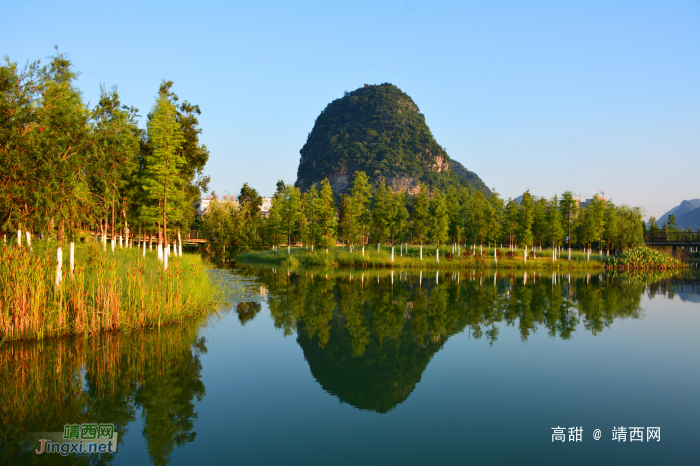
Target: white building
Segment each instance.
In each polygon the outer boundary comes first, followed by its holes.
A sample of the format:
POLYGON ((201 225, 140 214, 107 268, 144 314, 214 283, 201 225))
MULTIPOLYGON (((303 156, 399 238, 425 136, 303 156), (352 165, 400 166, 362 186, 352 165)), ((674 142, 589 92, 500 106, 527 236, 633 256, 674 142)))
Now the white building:
MULTIPOLYGON (((207 212, 210 202, 215 198, 210 195, 201 198, 197 206, 197 213, 201 217, 207 212)), ((267 217, 272 206, 272 197, 262 197, 261 211, 263 215, 267 217)), ((238 206, 238 202, 234 196, 230 195, 218 196, 218 195, 214 197, 220 202, 232 202, 237 209, 238 206)))

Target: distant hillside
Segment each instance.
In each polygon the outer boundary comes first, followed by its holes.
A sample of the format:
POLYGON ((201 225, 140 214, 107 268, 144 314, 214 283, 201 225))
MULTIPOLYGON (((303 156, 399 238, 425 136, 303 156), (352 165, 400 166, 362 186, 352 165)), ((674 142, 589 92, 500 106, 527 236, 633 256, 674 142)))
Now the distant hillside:
POLYGON ((696 231, 700 228, 700 207, 685 213, 678 220, 678 225, 679 229, 685 230, 689 227, 696 231))
POLYGON ((346 94, 330 103, 317 118, 313 128, 300 152, 300 161, 295 185, 304 191, 327 176, 336 194, 347 192, 351 185, 355 171, 364 171, 375 186, 383 179, 395 190, 416 194, 419 190, 419 184, 424 183, 431 189, 444 190, 451 186, 481 190, 486 193, 490 192, 478 175, 469 171, 461 164, 451 159, 446 152, 435 140, 425 121, 425 117, 411 98, 394 85, 386 83, 379 85, 368 85, 346 94))
POLYGON ((664 222, 667 221, 669 215, 675 215, 677 221, 685 214, 700 207, 700 199, 693 199, 691 200, 686 200, 682 201, 679 205, 674 207, 657 220, 657 224, 659 228, 662 228, 664 222))

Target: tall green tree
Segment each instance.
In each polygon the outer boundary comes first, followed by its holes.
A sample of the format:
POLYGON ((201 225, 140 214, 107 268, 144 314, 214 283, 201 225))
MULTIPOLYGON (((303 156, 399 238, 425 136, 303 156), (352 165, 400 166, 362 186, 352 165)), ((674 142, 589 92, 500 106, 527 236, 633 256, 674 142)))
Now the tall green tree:
POLYGON ((321 182, 321 190, 316 200, 318 213, 320 237, 319 244, 325 247, 327 254, 329 247, 335 244, 337 228, 336 211, 333 190, 327 178, 321 182))
POLYGON ((385 182, 383 179, 374 195, 372 210, 372 221, 371 226, 372 236, 377 242, 379 248, 379 245, 386 237, 388 229, 389 203, 389 192, 387 191, 385 182))
POLYGON ((356 237, 361 244, 364 252, 364 248, 371 221, 371 208, 370 210, 372 196, 367 176, 365 172, 355 171, 351 194, 350 210, 353 220, 350 222, 352 243, 356 237))
POLYGON ((547 232, 546 230, 547 240, 553 248, 558 247, 565 233, 563 227, 562 227, 561 212, 559 208, 559 200, 556 194, 551 199, 547 205, 546 212, 547 232))
POLYGON ((282 194, 279 214, 280 216, 280 221, 287 238, 287 242, 288 254, 290 251, 292 237, 299 227, 299 223, 301 219, 300 201, 301 197, 300 190, 292 185, 286 185, 282 194))
POLYGON ((420 256, 422 260, 422 248, 424 235, 426 235, 428 231, 429 207, 429 200, 427 194, 427 189, 425 185, 421 183, 419 194, 414 198, 413 203, 412 228, 413 235, 418 238, 420 245, 420 256))
POLYGON ((161 88, 154 108, 148 123, 148 141, 153 150, 144 159, 144 171, 143 188, 152 204, 150 209, 157 214, 153 216, 157 222, 162 220, 161 227, 164 246, 168 248, 167 222, 169 215, 176 221, 181 220, 181 213, 178 209, 184 200, 183 181, 179 170, 185 162, 180 151, 184 139, 182 131, 176 118, 177 110, 167 93, 161 88))
POLYGON ((559 205, 564 228, 567 232, 567 236, 566 238, 569 250, 569 260, 571 255, 571 246, 573 242, 572 233, 577 223, 579 203, 576 200, 572 191, 565 191, 559 201, 559 205))
POLYGON ((533 242, 532 226, 534 222, 534 201, 528 189, 527 191, 523 193, 523 197, 520 206, 520 213, 517 232, 518 242, 524 246, 531 246, 533 242))
POLYGON ((318 200, 319 194, 314 183, 303 195, 304 225, 306 242, 311 245, 311 250, 313 251, 316 240, 319 234, 320 225, 319 224, 319 208, 320 206, 318 200))
POLYGON ((437 248, 448 239, 449 215, 447 205, 446 196, 439 191, 436 191, 430 205, 430 212, 429 223, 430 221, 429 233, 431 241, 437 244, 437 248))

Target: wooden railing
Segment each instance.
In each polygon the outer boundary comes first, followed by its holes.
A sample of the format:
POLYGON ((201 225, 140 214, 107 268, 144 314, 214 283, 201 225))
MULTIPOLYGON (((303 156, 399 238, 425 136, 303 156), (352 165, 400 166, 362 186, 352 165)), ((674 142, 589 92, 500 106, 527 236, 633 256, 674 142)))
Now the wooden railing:
POLYGON ((648 231, 645 237, 645 242, 649 243, 660 242, 700 242, 700 233, 683 231, 670 231, 663 229, 659 230, 648 231))

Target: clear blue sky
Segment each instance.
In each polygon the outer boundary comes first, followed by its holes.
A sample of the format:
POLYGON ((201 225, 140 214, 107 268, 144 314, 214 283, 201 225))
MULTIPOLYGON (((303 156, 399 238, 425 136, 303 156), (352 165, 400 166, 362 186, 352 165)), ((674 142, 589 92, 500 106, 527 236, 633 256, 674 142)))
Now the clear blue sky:
POLYGON ((99 84, 118 85, 124 103, 138 107, 144 116, 153 104, 161 79, 174 80, 177 95, 201 106, 202 140, 212 151, 207 171, 214 191, 236 194, 246 180, 264 195, 271 195, 278 179, 295 182, 300 150, 319 113, 330 101, 366 83, 392 82, 416 100, 437 141, 455 158, 508 198, 530 189, 534 194, 550 196, 568 189, 589 197, 601 188, 614 202, 645 206, 656 217, 683 200, 700 196, 700 1, 599 1, 427 2, 403 1, 261 2, 3 2, 2 53, 21 63, 52 55, 54 43, 71 58, 81 74, 78 85, 92 104, 98 99, 99 84))

